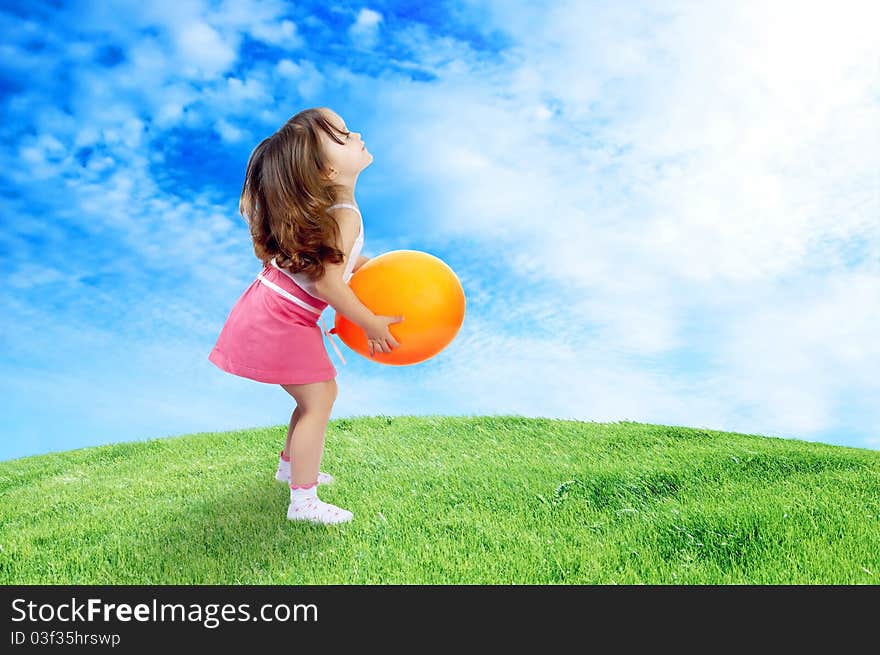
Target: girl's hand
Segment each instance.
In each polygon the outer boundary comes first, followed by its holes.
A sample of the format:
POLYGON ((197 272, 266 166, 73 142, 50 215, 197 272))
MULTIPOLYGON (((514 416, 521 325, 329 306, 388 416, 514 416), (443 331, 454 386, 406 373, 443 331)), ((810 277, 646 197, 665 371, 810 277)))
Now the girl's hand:
POLYGON ((394 316, 389 316, 377 315, 369 326, 367 330, 365 330, 368 341, 369 352, 371 357, 378 351, 389 353, 393 347, 399 347, 399 343, 393 336, 387 326, 391 323, 403 322, 404 318, 402 315, 394 316))

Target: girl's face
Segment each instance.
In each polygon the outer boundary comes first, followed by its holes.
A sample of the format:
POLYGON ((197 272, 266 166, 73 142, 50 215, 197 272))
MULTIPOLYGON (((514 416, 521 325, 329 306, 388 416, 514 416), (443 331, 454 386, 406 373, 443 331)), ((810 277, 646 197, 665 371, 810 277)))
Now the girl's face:
POLYGON ((330 123, 337 129, 337 136, 342 143, 337 142, 323 131, 319 130, 323 153, 328 161, 328 166, 336 171, 338 176, 337 181, 343 181, 350 180, 355 177, 368 165, 372 162, 373 156, 368 152, 359 132, 350 132, 341 117, 331 110, 323 108, 322 112, 330 123))

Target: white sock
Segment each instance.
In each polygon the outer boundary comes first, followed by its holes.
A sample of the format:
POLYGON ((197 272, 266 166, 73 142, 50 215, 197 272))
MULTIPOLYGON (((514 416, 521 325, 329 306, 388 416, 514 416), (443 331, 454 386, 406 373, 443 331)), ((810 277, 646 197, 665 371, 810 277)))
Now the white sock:
POLYGON ((287 516, 291 520, 306 520, 326 524, 333 524, 348 521, 353 518, 352 512, 322 501, 317 496, 317 481, 309 485, 290 485, 290 503, 287 516))
MULTIPOLYGON (((285 480, 289 482, 290 478, 290 459, 285 460, 283 456, 283 450, 279 456, 279 457, 279 467, 276 475, 276 479, 280 480, 285 480)), ((334 480, 333 476, 324 472, 319 472, 318 477, 318 484, 331 484, 334 480)))

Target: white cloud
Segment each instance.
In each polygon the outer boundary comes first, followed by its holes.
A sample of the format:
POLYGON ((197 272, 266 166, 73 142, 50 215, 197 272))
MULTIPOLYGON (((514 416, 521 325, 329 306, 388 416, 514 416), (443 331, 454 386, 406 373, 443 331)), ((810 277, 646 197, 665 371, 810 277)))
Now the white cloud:
POLYGON ((285 77, 297 77, 301 72, 301 67, 296 63, 288 59, 282 59, 276 64, 276 69, 279 74, 285 77))
POLYGON ((166 129, 176 124, 182 120, 185 107, 196 100, 198 94, 190 87, 183 84, 169 84, 164 87, 161 99, 155 104, 150 116, 158 129, 166 129))
POLYGON ((290 8, 289 4, 281 0, 258 0, 244 3, 240 0, 222 0, 214 12, 210 12, 212 22, 221 28, 232 31, 246 33, 253 39, 290 50, 301 48, 305 45, 305 39, 298 33, 297 24, 284 15, 290 8))
POLYGON ((731 398, 752 409, 755 424, 769 427, 772 431, 801 432, 807 439, 812 432, 832 427, 837 418, 834 409, 856 390, 866 398, 880 398, 880 381, 875 372, 880 369, 880 344, 875 337, 880 323, 880 276, 862 271, 846 271, 828 275, 815 275, 771 285, 751 308, 744 302, 738 314, 729 316, 719 330, 713 363, 719 369, 718 392, 726 389, 731 398))
POLYGON ((195 21, 181 27, 174 35, 177 49, 180 56, 184 72, 189 76, 201 75, 207 77, 212 77, 227 70, 235 60, 238 39, 224 39, 214 28, 202 21, 195 21))
POLYGON ((251 35, 255 38, 276 45, 282 45, 290 49, 302 47, 304 43, 303 39, 297 34, 295 23, 289 20, 283 20, 277 24, 263 24, 254 26, 251 31, 251 35))
MULTIPOLYGON (((648 378, 681 355, 693 361, 694 372, 683 373, 671 396, 657 393, 656 385, 635 384, 626 401, 689 425, 687 411, 719 420, 715 427, 809 437, 833 435, 842 402, 869 397, 877 387, 867 380, 880 365, 872 335, 862 329, 836 327, 833 316, 848 316, 860 326, 869 325, 880 304, 880 294, 843 294, 853 275, 841 259, 840 246, 862 238, 875 253, 880 243, 877 171, 880 166, 880 121, 876 121, 878 78, 870 66, 878 57, 867 4, 836 12, 827 36, 822 30, 823 10, 797 5, 799 17, 771 21, 759 4, 663 6, 664 17, 630 5, 561 4, 535 11, 510 12, 507 3, 496 3, 486 32, 505 27, 515 44, 495 67, 476 53, 468 53, 469 75, 450 74, 444 63, 445 39, 435 39, 421 26, 408 30, 406 40, 441 78, 431 85, 369 82, 363 94, 406 109, 375 124, 382 134, 364 133, 398 174, 397 183, 427 196, 424 233, 465 241, 522 273, 522 288, 498 306, 496 333, 513 328, 526 312, 512 310, 534 287, 537 300, 528 306, 556 320, 558 338, 615 355, 606 368, 648 378), (816 269, 835 300, 825 302, 807 293, 816 269), (818 63, 816 50, 799 55, 827 37, 834 54, 818 63), (803 330, 802 316, 812 316, 811 331, 803 330)), ((552 371, 560 371, 570 388, 586 388, 578 374, 559 357, 544 368, 522 356, 537 345, 514 336, 507 347, 481 365, 468 357, 471 388, 466 395, 478 406, 493 407, 516 394, 499 380, 548 380, 537 393, 542 408, 559 401, 552 371), (495 378, 514 357, 519 367, 495 378)), ((863 289, 880 281, 880 261, 863 260, 858 271, 863 289)))
POLYGON ((275 70, 281 77, 297 80, 296 90, 305 102, 311 102, 317 95, 323 91, 325 85, 324 76, 311 61, 305 60, 294 62, 286 58, 279 61, 275 66, 275 70))
POLYGON ((225 100, 234 104, 244 104, 258 102, 267 102, 271 100, 271 93, 266 90, 264 83, 260 80, 252 77, 248 78, 243 81, 235 77, 229 77, 227 80, 227 91, 225 96, 225 100))
POLYGON ((370 9, 362 8, 359 12, 355 21, 349 28, 348 31, 350 37, 357 47, 365 49, 371 49, 376 45, 378 37, 379 25, 383 19, 382 14, 370 9))
POLYGON ((237 142, 242 140, 247 133, 223 119, 220 119, 215 123, 214 128, 220 135, 224 141, 231 142, 237 142))

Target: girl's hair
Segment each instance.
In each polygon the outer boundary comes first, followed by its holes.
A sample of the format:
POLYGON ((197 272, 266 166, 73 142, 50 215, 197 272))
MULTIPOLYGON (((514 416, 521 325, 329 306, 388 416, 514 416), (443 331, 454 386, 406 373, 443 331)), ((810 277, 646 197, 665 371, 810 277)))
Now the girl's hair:
POLYGON ((259 143, 249 157, 239 206, 240 212, 249 225, 255 254, 265 265, 274 256, 279 267, 286 268, 292 273, 301 272, 316 280, 324 275, 324 259, 337 264, 344 260, 344 252, 334 245, 340 241, 339 225, 327 210, 335 201, 336 194, 343 186, 322 181, 319 174, 327 162, 320 152, 318 129, 322 130, 339 143, 344 143, 336 135, 337 130, 316 107, 298 112, 273 134, 259 143))

